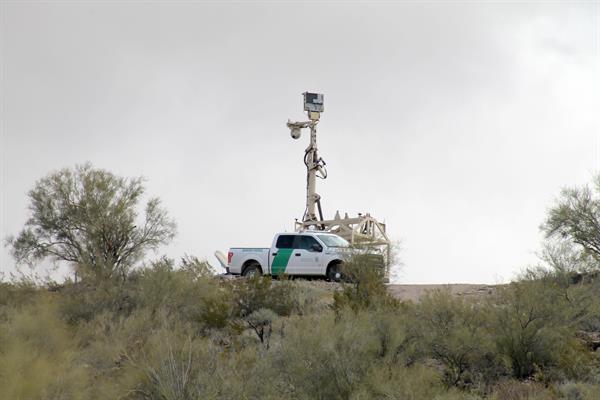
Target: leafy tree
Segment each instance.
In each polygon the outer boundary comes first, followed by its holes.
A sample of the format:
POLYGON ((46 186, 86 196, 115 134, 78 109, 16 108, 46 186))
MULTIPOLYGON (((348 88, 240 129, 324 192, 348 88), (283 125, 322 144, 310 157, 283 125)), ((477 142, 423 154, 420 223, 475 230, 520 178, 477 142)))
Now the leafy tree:
POLYGON ((144 220, 138 222, 138 205, 144 192, 141 178, 128 179, 117 176, 105 170, 93 168, 89 163, 72 169, 65 169, 52 173, 38 181, 29 193, 31 217, 27 221, 24 228, 16 238, 7 238, 7 244, 18 263, 33 264, 38 261, 48 258, 72 263, 77 271, 85 275, 106 278, 125 275, 130 268, 143 257, 146 252, 170 241, 175 235, 176 226, 163 209, 158 198, 150 198, 146 204, 144 220))
MULTIPOLYGON (((520 277, 520 281, 525 282, 537 281, 554 290, 556 296, 563 300, 567 314, 568 321, 578 327, 582 332, 600 332, 600 280, 598 280, 598 263, 591 255, 576 247, 573 243, 563 240, 545 242, 541 257, 543 264, 535 267, 528 268, 520 277)), ((595 346, 592 334, 590 346, 595 346)))
MULTIPOLYGON (((550 275, 568 277, 571 284, 579 283, 584 276, 592 276, 598 268, 598 262, 590 253, 585 251, 575 244, 565 239, 559 239, 555 240, 549 240, 544 243, 542 250, 539 256, 544 265, 541 267, 546 269, 550 275)), ((541 276, 525 276, 522 278, 541 278, 541 276)))
POLYGON ((548 216, 546 221, 541 227, 548 237, 560 237, 565 238, 581 246, 585 252, 591 255, 598 261, 600 261, 600 174, 594 178, 592 190, 588 185, 580 188, 566 188, 562 190, 561 195, 556 205, 549 210, 548 216))

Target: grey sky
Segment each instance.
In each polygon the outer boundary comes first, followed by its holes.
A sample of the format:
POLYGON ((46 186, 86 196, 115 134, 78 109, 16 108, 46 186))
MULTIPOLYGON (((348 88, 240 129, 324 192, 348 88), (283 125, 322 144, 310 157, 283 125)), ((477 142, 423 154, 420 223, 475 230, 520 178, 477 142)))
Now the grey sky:
MULTIPOLYGON (((327 217, 336 211, 369 212, 386 221, 391 239, 402 241, 401 258, 405 264, 398 280, 411 283, 466 282, 492 283, 509 279, 522 267, 535 261, 541 238, 538 227, 561 186, 587 183, 600 166, 600 3, 396 3, 386 2, 234 3, 150 2, 104 3, 0 2, 1 32, 0 236, 17 233, 27 217, 27 192, 39 178, 54 170, 88 161, 121 175, 147 177, 147 194, 159 196, 178 224, 179 235, 163 252, 175 257, 188 253, 214 261, 213 251, 235 245, 268 246, 274 232, 289 229, 304 210, 305 171, 302 158, 307 139, 293 142, 285 125, 286 119, 302 119, 301 92, 308 90, 324 92, 326 111, 319 126, 319 148, 329 168, 329 179, 317 182, 327 217)), ((13 271, 13 262, 5 248, 0 251, 1 271, 13 271)))

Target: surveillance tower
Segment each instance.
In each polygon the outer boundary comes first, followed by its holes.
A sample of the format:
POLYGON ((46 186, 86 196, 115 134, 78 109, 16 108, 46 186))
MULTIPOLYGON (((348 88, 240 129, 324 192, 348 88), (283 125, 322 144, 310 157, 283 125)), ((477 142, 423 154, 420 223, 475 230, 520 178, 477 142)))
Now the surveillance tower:
MULTIPOLYGON (((316 128, 320 118, 320 114, 324 111, 324 98, 322 94, 305 92, 304 97, 304 110, 308 113, 309 121, 293 122, 288 120, 287 124, 293 139, 299 139, 301 135, 301 129, 310 128, 310 142, 305 151, 304 160, 307 170, 306 201, 305 211, 301 222, 296 220, 295 229, 299 231, 308 229, 325 230, 337 234, 356 246, 361 246, 380 251, 385 261, 385 275, 389 278, 389 267, 391 263, 391 243, 386 233, 386 225, 370 215, 370 213, 359 213, 357 217, 349 217, 347 212, 342 219, 338 210, 333 219, 324 220, 321 204, 321 198, 316 192, 316 178, 327 179, 326 162, 318 155, 317 142, 317 132, 316 128)), ((362 190, 360 182, 354 182, 349 190, 362 190)))
POLYGON ((309 146, 305 149, 304 162, 307 168, 306 206, 302 221, 303 225, 307 228, 318 229, 325 229, 325 227, 318 222, 323 220, 323 216, 320 197, 316 192, 316 178, 326 179, 327 173, 324 160, 318 156, 317 139, 317 132, 316 128, 320 118, 320 114, 324 111, 324 97, 322 94, 303 92, 304 100, 304 109, 308 114, 309 120, 301 122, 292 122, 288 120, 287 125, 290 129, 292 139, 299 139, 301 135, 301 129, 306 128, 310 128, 310 139, 309 146))

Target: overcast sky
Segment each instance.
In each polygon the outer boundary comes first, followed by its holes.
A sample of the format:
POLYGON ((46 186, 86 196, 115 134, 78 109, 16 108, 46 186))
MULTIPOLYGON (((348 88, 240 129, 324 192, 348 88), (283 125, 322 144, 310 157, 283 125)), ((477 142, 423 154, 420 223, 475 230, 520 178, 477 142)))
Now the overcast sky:
MULTIPOLYGON (((17 233, 27 219, 27 193, 38 179, 52 171, 86 162, 124 176, 145 176, 148 194, 159 196, 178 224, 178 235, 172 244, 149 256, 194 254, 216 265, 212 252, 234 246, 269 246, 274 232, 293 229, 293 220, 302 216, 305 198, 305 168, 302 160, 308 137, 293 141, 285 124, 288 118, 302 120, 302 91, 325 93, 325 109, 318 132, 320 155, 328 162, 329 178, 318 183, 325 214, 368 212, 387 223, 390 238, 403 242, 400 257, 405 264, 396 279, 408 283, 494 283, 511 279, 521 268, 535 262, 542 238, 538 227, 562 186, 585 184, 600 167, 600 3, 473 3, 311 2, 307 3, 271 2, 15 2, 0 2, 1 23, 0 237, 17 233)), ((14 262, 2 247, 0 261, 3 273, 13 272, 14 262)))

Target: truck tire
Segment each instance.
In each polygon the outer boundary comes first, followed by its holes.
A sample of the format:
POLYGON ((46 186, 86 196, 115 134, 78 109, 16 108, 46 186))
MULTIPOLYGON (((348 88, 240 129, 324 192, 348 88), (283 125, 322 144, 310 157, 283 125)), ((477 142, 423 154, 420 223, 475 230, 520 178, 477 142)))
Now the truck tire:
POLYGON ((330 263, 327 269, 326 273, 326 277, 328 281, 333 282, 340 282, 341 280, 341 269, 340 267, 342 263, 338 261, 333 261, 335 262, 330 263))
POLYGON ((262 271, 260 265, 255 261, 251 261, 253 262, 249 262, 247 266, 243 269, 242 276, 247 277, 253 277, 257 275, 262 275, 262 271))

